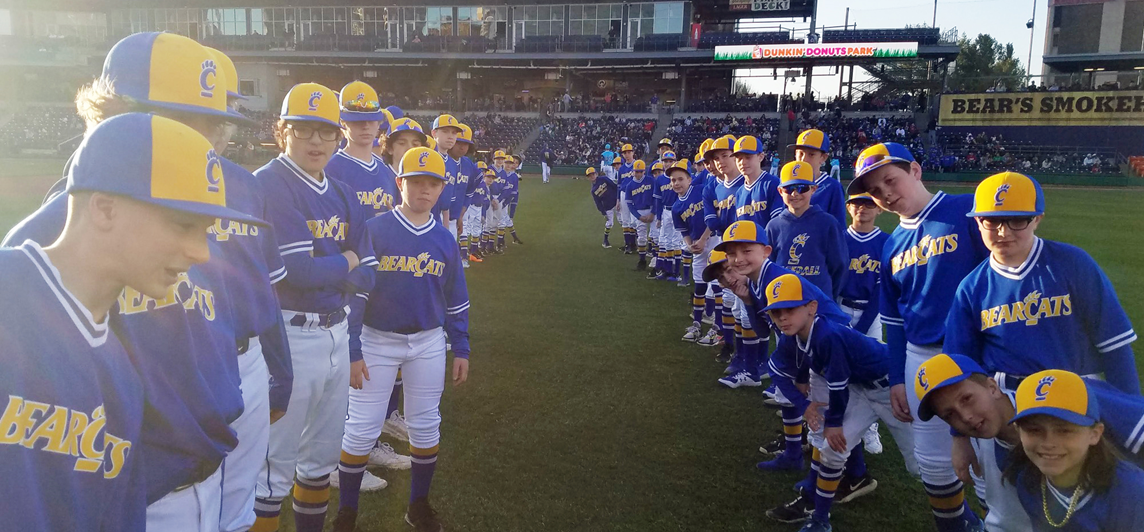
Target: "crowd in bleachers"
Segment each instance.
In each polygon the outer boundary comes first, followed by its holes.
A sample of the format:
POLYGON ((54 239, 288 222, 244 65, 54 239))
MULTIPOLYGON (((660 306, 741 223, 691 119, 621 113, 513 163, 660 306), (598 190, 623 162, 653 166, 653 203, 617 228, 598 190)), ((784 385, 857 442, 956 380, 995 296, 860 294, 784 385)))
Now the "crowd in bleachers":
MULTIPOLYGON (((465 114, 457 113, 456 118, 473 129, 473 140, 478 150, 487 151, 502 149, 511 151, 520 143, 527 134, 535 128, 539 119, 532 117, 522 117, 510 116, 492 113, 480 114, 465 114)), ((407 115, 419 122, 427 132, 436 116, 413 114, 407 115)))
POLYGON ((33 106, 16 111, 10 120, 0 127, 0 148, 7 153, 15 154, 24 149, 56 150, 61 143, 82 134, 84 127, 82 120, 78 117, 73 107, 63 106, 33 106))
POLYGON ((707 138, 714 138, 728 134, 738 137, 746 135, 756 136, 764 145, 769 155, 775 153, 778 149, 779 123, 778 119, 767 119, 763 117, 747 117, 741 118, 728 115, 723 117, 713 116, 691 116, 673 119, 667 130, 668 137, 672 140, 678 157, 693 157, 699 145, 707 138))
POLYGON ((1031 142, 1005 139, 1001 134, 990 136, 983 133, 942 133, 937 136, 938 141, 927 150, 924 165, 927 170, 941 172, 996 172, 1008 170, 1032 174, 1120 174, 1121 170, 1116 152, 1110 149, 1074 148, 1035 145, 1031 142))
POLYGON ((555 118, 543 127, 538 139, 532 143, 526 155, 526 160, 536 161, 546 147, 553 151, 555 165, 594 165, 598 163, 599 154, 605 150, 605 145, 609 143, 614 152, 623 142, 632 144, 637 158, 642 158, 645 154, 655 151, 655 146, 651 144, 651 136, 656 127, 656 120, 643 118, 623 118, 606 115, 601 117, 555 118))
POLYGON ((891 141, 907 146, 915 155, 925 151, 925 140, 912 115, 895 115, 860 117, 846 117, 838 109, 830 112, 816 113, 805 113, 796 126, 799 130, 813 128, 823 130, 831 140, 831 156, 841 160, 853 161, 863 149, 877 143, 891 141))

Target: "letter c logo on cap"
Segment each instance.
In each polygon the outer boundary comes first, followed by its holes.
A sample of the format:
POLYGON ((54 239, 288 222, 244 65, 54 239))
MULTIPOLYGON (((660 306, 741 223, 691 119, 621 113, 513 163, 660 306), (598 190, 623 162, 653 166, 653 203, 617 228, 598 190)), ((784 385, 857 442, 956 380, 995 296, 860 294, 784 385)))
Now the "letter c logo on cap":
POLYGON ((202 68, 199 79, 201 91, 200 95, 205 98, 209 98, 213 97, 213 92, 215 88, 216 68, 216 63, 212 60, 205 60, 200 67, 202 68))
POLYGON ((223 176, 223 172, 220 159, 213 149, 207 152, 207 157, 206 178, 208 183, 207 190, 213 193, 219 192, 223 176))
POLYGON ((1004 197, 1010 189, 1010 184, 1004 183, 997 187, 994 198, 995 203, 995 207, 999 207, 1003 205, 1004 201, 1004 197))
POLYGON ((1047 395, 1051 386, 1055 381, 1055 377, 1049 375, 1041 378, 1034 390, 1036 401, 1043 401, 1047 399, 1047 395))
POLYGON ((319 91, 314 91, 310 96, 307 102, 309 111, 318 111, 318 105, 322 97, 322 93, 319 91))

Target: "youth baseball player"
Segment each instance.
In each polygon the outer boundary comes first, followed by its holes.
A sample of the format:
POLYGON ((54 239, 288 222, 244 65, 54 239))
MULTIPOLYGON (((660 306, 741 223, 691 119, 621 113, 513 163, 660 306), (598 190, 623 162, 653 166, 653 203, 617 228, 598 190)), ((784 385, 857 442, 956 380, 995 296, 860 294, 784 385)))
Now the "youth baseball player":
POLYGON ((473 178, 472 191, 466 201, 468 205, 465 217, 464 228, 468 235, 470 242, 470 261, 483 262, 481 249, 483 241, 485 217, 490 204, 489 180, 495 180, 495 172, 482 161, 477 163, 478 176, 473 178))
POLYGON ((494 177, 492 183, 488 183, 490 203, 489 208, 485 213, 484 228, 487 241, 487 254, 503 254, 503 229, 501 225, 504 217, 503 212, 504 205, 499 201, 503 193, 505 181, 503 176, 505 172, 504 163, 506 159, 506 153, 498 150, 494 157, 494 177))
MULTIPOLYGON (((683 341, 703 341, 703 345, 716 345, 720 335, 722 319, 721 308, 715 308, 715 323, 705 336, 701 330, 701 323, 704 311, 704 298, 709 289, 708 282, 704 280, 704 271, 711 253, 720 241, 719 235, 713 235, 705 220, 704 202, 702 186, 695 186, 684 160, 668 169, 676 201, 672 203, 670 218, 673 228, 689 248, 704 250, 696 255, 693 271, 695 286, 692 297, 692 323, 685 333, 683 341)), ((713 280, 712 291, 721 292, 718 282, 713 280)))
POLYGON ((5 370, 0 373, 0 387, 7 396, 4 437, 0 442, 0 472, 4 473, 6 494, 0 505, 7 527, 16 530, 146 530, 147 489, 140 450, 145 412, 143 381, 119 336, 111 333, 114 306, 129 282, 133 292, 157 301, 167 298, 182 272, 208 259, 207 230, 218 216, 244 224, 257 221, 226 207, 224 178, 213 158, 212 144, 191 128, 162 117, 133 113, 111 118, 90 130, 73 160, 64 197, 66 229, 47 249, 32 241, 0 251, 0 292, 5 302, 0 332, 5 370), (58 324, 50 335, 32 325, 58 324))
POLYGON ((438 205, 436 209, 441 218, 443 223, 457 241, 459 239, 456 214, 450 211, 453 205, 455 197, 455 183, 460 170, 459 163, 449 157, 449 151, 453 149, 462 131, 460 122, 450 114, 444 114, 439 116, 433 121, 431 133, 435 146, 433 146, 446 162, 446 189, 440 196, 438 205))
MULTIPOLYGON (((733 155, 735 138, 728 135, 712 141, 704 154, 712 173, 712 177, 704 191, 705 221, 713 236, 721 236, 728 226, 734 223, 736 218, 735 197, 744 180, 735 167, 733 155)), ((735 354, 735 363, 727 367, 728 374, 738 373, 738 368, 743 366, 742 360, 746 355, 744 344, 744 329, 738 299, 727 286, 722 286, 722 319, 723 347, 716 359, 721 363, 732 362, 731 354, 735 354)), ((692 250, 685 250, 684 258, 685 264, 689 263, 692 250)))
POLYGON ((637 249, 637 218, 630 212, 628 188, 635 174, 634 167, 634 150, 630 144, 625 144, 620 147, 621 155, 613 161, 613 166, 619 187, 620 195, 620 209, 621 219, 627 235, 625 239, 626 246, 625 254, 635 254, 637 249))
POLYGON ((498 234, 498 242, 503 249, 506 236, 511 236, 513 243, 519 245, 524 243, 516 234, 514 223, 515 214, 519 198, 520 175, 516 172, 524 160, 518 153, 506 157, 506 170, 504 176, 504 183, 501 202, 503 207, 502 232, 498 234))
POLYGON ((393 209, 397 189, 393 178, 386 173, 384 160, 372 153, 372 146, 381 123, 386 119, 379 105, 376 91, 365 82, 355 81, 344 86, 340 94, 340 118, 347 145, 335 153, 325 170, 330 176, 346 184, 353 191, 358 202, 367 211, 367 217, 375 216, 393 209))
POLYGON ((846 271, 847 250, 842 227, 828 214, 813 203, 813 197, 817 192, 813 179, 813 168, 807 163, 796 161, 783 166, 778 188, 780 196, 786 208, 766 225, 767 238, 774 246, 770 259, 813 283, 836 300, 843 284, 846 271))
POLYGON ((962 483, 955 474, 951 458, 952 437, 947 424, 939 420, 923 421, 912 419, 919 400, 914 390, 906 391, 905 375, 914 375, 921 362, 939 353, 945 334, 945 321, 960 281, 987 257, 977 225, 965 215, 972 209, 972 195, 952 196, 942 192, 930 193, 922 181, 922 171, 907 148, 897 143, 881 143, 864 150, 855 163, 855 177, 846 191, 851 195, 869 192, 879 206, 898 215, 901 221, 886 243, 882 258, 880 315, 891 359, 890 381, 895 416, 902 421, 913 421, 917 459, 921 476, 939 532, 952 532, 980 526, 980 521, 965 503, 962 483))
POLYGON ((880 290, 879 283, 882 252, 889 235, 881 231, 875 224, 875 219, 881 210, 868 193, 850 196, 846 205, 851 216, 852 222, 845 232, 848 254, 848 269, 842 285, 839 303, 844 312, 851 316, 851 326, 857 330, 880 341, 883 339, 881 323, 877 316, 880 298, 880 290))
POLYGON ((464 226, 467 215, 468 200, 480 177, 477 173, 476 165, 467 155, 474 146, 472 138, 472 129, 464 124, 459 124, 461 131, 453 148, 449 153, 450 159, 455 162, 458 168, 458 172, 455 185, 454 201, 449 210, 457 217, 459 242, 463 268, 470 268, 470 244, 469 233, 464 226))
POLYGON ((341 490, 339 511, 334 528, 338 532, 354 530, 358 505, 358 485, 387 407, 383 403, 390 395, 390 385, 400 367, 405 383, 407 421, 410 431, 410 449, 413 460, 410 501, 404 520, 418 531, 444 530, 428 500, 439 448, 440 402, 446 376, 446 337, 455 353, 452 376, 454 386, 467 380, 469 350, 467 316, 469 301, 457 243, 444 228, 439 226, 431 212, 445 184, 445 161, 439 154, 426 148, 413 148, 402 159, 398 180, 404 200, 397 210, 368 222, 368 234, 379 257, 376 280, 367 297, 355 298, 351 314, 354 318, 350 401, 339 469, 341 490))
POLYGON ((349 335, 346 321, 348 297, 371 289, 377 263, 365 230, 363 211, 350 189, 324 172, 341 136, 337 95, 330 89, 316 83, 302 83, 291 89, 284 100, 276 137, 284 153, 255 172, 267 198, 268 214, 289 273, 277 286, 296 376, 287 414, 271 427, 269 450, 257 486, 255 531, 277 531, 281 503, 292 487, 295 527, 302 532, 321 531, 328 506, 330 475, 336 469, 348 398, 349 368, 349 335))
POLYGON ((837 179, 830 181, 831 175, 821 171, 830 157, 830 139, 822 130, 810 129, 800 133, 795 144, 791 145, 795 150, 795 159, 810 165, 816 175, 814 179, 815 184, 818 188, 813 199, 813 204, 819 206, 822 210, 835 217, 842 227, 846 227, 846 210, 843 202, 847 196, 837 179))
POLYGON ((627 184, 627 205, 630 215, 636 219, 636 243, 639 258, 635 270, 644 271, 647 267, 647 256, 648 236, 651 224, 654 219, 653 206, 653 192, 654 184, 645 175, 646 162, 637 159, 632 165, 633 176, 627 184))
POLYGON ((613 225, 613 217, 618 199, 617 185, 605 176, 601 176, 594 168, 589 167, 586 171, 587 178, 592 182, 591 193, 597 209, 604 215, 604 233, 602 246, 606 249, 611 247, 609 240, 610 231, 613 225))
MULTIPOLYGON (((674 189, 669 175, 662 173, 662 163, 658 162, 653 165, 653 174, 656 178, 656 189, 659 194, 659 216, 657 217, 660 231, 658 238, 660 252, 657 258, 657 264, 661 270, 656 279, 680 282, 679 263, 677 256, 681 251, 683 244, 680 231, 675 228, 672 222, 672 208, 678 198, 678 194, 674 189), (655 164, 659 164, 661 168, 661 173, 657 174, 655 170, 655 164)), ((697 193, 701 201, 704 182, 700 181, 697 193)))

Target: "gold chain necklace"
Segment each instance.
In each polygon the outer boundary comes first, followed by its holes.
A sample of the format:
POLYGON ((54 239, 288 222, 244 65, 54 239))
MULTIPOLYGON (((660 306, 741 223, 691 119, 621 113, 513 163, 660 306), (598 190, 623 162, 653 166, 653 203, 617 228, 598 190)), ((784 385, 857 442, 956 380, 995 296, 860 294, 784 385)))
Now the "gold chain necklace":
POLYGON ((1041 489, 1043 509, 1046 520, 1049 525, 1055 528, 1061 528, 1069 521, 1076 509, 1082 490, 1078 484, 1070 499, 1069 505, 1063 520, 1058 523, 1053 522, 1049 509, 1047 490, 1047 478, 1042 477, 1041 489))

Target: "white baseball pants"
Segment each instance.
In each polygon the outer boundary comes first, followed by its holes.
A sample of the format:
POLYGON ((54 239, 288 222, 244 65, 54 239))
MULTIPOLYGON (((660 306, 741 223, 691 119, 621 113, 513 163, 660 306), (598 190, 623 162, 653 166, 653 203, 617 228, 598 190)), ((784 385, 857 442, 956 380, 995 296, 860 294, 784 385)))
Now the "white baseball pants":
POLYGON ((348 416, 342 441, 342 450, 349 454, 359 456, 368 454, 380 435, 397 371, 402 371, 405 416, 412 448, 429 449, 439 444, 441 419, 439 407, 445 384, 446 368, 446 336, 442 327, 409 335, 379 331, 365 326, 361 335, 363 358, 370 373, 370 380, 364 382, 361 390, 350 389, 348 416))
POLYGON ((958 481, 952 465, 952 438, 949 425, 936 416, 929 421, 921 421, 917 414, 920 401, 915 392, 915 388, 911 383, 913 377, 922 363, 941 352, 940 346, 923 346, 907 343, 905 375, 909 376, 905 390, 911 413, 914 418, 912 425, 914 432, 915 454, 918 467, 923 481, 932 485, 946 485, 958 481))
POLYGON ((549 182, 551 171, 551 167, 545 162, 541 162, 542 170, 542 178, 544 183, 549 182))
POLYGON ((475 206, 471 206, 466 210, 463 225, 465 235, 470 238, 470 246, 475 239, 479 239, 482 233, 483 227, 483 222, 482 209, 475 206))
MULTIPOLYGON (((697 283, 703 283, 703 271, 708 264, 711 251, 721 242, 720 237, 713 235, 708 238, 703 252, 693 255, 692 262, 692 271, 693 281, 697 283)), ((726 290, 723 297, 726 297, 726 293, 730 290, 726 290)), ((718 283, 718 278, 713 281, 718 283)))
POLYGON ((459 237, 458 224, 456 219, 450 219, 448 223, 448 228, 450 232, 456 241, 459 237))
MULTIPOLYGON (((918 475, 918 466, 915 456, 914 434, 910 424, 899 421, 893 416, 889 388, 869 388, 853 384, 848 386, 849 400, 843 419, 842 429, 847 445, 845 452, 840 453, 832 449, 826 441, 821 429, 808 435, 810 442, 821 452, 821 464, 834 470, 843 468, 853 448, 862 442, 863 436, 873 423, 881 421, 891 433, 904 459, 907 471, 912 475, 918 475)), ((826 379, 812 371, 811 378, 812 394, 816 400, 828 399, 826 379)))
POLYGON ((279 499, 289 494, 296 475, 308 479, 320 478, 336 471, 340 458, 340 447, 348 401, 349 379, 349 344, 348 323, 344 320, 331 328, 322 328, 314 318, 301 327, 290 325, 289 321, 298 312, 283 310, 288 340, 291 350, 294 375, 293 389, 287 413, 270 427, 269 448, 263 469, 258 478, 257 497, 267 499, 279 499))
POLYGON ((187 488, 172 492, 147 507, 146 514, 146 529, 168 532, 216 532, 220 530, 220 513, 221 509, 223 468, 221 465, 213 474, 206 479, 187 488))
POLYGON ((268 449, 269 439, 269 374, 258 337, 252 337, 247 352, 238 356, 244 410, 241 416, 231 424, 238 436, 238 445, 224 460, 224 474, 222 480, 222 510, 221 531, 226 532, 247 531, 255 523, 254 504, 257 479, 268 449))
MULTIPOLYGON (((865 331, 858 331, 883 343, 882 325, 879 317, 875 317, 869 329, 865 331)), ((839 303, 839 307, 850 317, 850 324, 852 327, 858 323, 862 317, 865 310, 851 307, 839 303)), ((865 309, 871 311, 876 313, 876 309, 865 309)))

